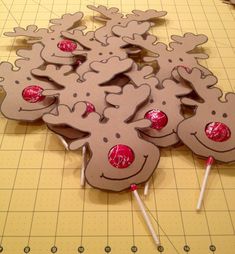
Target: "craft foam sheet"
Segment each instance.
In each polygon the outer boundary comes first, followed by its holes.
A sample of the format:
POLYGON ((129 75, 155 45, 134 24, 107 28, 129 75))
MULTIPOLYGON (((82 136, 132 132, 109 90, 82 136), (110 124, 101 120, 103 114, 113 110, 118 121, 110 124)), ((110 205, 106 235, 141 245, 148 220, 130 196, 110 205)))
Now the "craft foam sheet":
MULTIPOLYGON (((194 212, 204 172, 204 160, 198 158, 185 146, 163 149, 159 165, 151 180, 149 195, 144 201, 149 210, 155 228, 160 238, 161 246, 157 248, 154 244, 131 192, 115 193, 102 192, 87 186, 81 190, 80 183, 81 151, 65 151, 59 140, 41 123, 27 124, 9 120, 1 116, 0 121, 0 253, 8 254, 21 253, 43 254, 52 253, 123 253, 158 253, 172 254, 177 253, 206 254, 210 253, 221 254, 233 254, 235 249, 235 164, 215 164, 211 172, 201 213, 194 212)), ((23 45, 21 40, 3 36, 4 32, 12 31, 13 27, 35 24, 39 27, 47 27, 49 19, 59 17, 66 12, 84 11, 84 19, 89 31, 96 28, 103 23, 93 22, 92 16, 97 14, 85 6, 89 4, 118 7, 125 15, 135 9, 155 9, 169 12, 151 31, 163 42, 168 43, 172 34, 182 35, 187 32, 207 35, 209 40, 202 46, 205 53, 209 54, 209 59, 199 62, 211 70, 218 78, 218 85, 224 92, 235 91, 235 8, 218 0, 201 1, 197 0, 166 0, 105 1, 45 0, 0 0, 0 60, 13 62, 16 58, 15 49, 23 45)), ((143 195, 143 188, 139 192, 143 195)))

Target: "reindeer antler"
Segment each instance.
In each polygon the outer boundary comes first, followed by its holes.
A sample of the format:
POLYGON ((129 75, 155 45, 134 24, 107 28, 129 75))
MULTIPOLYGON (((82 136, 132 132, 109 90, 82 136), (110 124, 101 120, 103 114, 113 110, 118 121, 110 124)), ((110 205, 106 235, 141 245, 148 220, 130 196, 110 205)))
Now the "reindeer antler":
POLYGON ((44 62, 44 61, 41 56, 41 54, 40 54, 43 48, 43 47, 40 43, 36 43, 32 45, 32 49, 19 49, 16 53, 17 55, 21 57, 21 58, 16 60, 15 63, 16 66, 20 68, 25 69, 31 70, 33 68, 37 68, 43 64, 44 62))
POLYGON ((227 102, 228 103, 232 106, 230 107, 233 108, 235 107, 235 93, 230 92, 225 95, 225 99, 227 102))
POLYGON ((79 76, 75 73, 70 73, 73 69, 73 67, 71 66, 66 65, 62 66, 58 69, 58 67, 54 65, 47 65, 45 69, 44 70, 40 69, 34 69, 31 71, 33 75, 47 77, 51 79, 63 87, 68 86, 72 83, 70 82, 78 82, 79 76))
POLYGON ((16 27, 12 30, 14 30, 14 32, 6 32, 3 34, 9 37, 24 36, 38 38, 42 38, 48 34, 48 30, 44 28, 37 29, 39 28, 35 25, 30 25, 25 28, 27 29, 25 29, 21 27, 16 27))
POLYGON ((159 11, 151 9, 145 11, 139 10, 133 10, 132 13, 134 14, 127 14, 126 17, 130 20, 142 21, 146 21, 161 17, 165 16, 168 13, 165 11, 159 11))
POLYGON ((95 16, 94 18, 97 20, 102 21, 107 21, 111 19, 115 18, 119 19, 123 17, 124 15, 120 13, 118 13, 119 11, 119 9, 114 7, 108 8, 102 5, 99 5, 98 7, 91 5, 89 5, 86 7, 94 11, 98 12, 103 15, 103 16, 107 18, 108 19, 102 18, 104 17, 99 17, 95 16))
POLYGON ((107 38, 107 43, 116 45, 120 47, 124 47, 125 46, 129 44, 124 40, 122 39, 125 37, 131 37, 135 34, 142 35, 146 33, 150 28, 150 24, 149 22, 139 23, 136 21, 131 21, 124 26, 122 26, 118 25, 113 27, 112 30, 113 34, 117 35, 116 36, 112 36, 107 38))
POLYGON ((140 69, 136 63, 134 63, 131 70, 124 74, 127 76, 133 81, 135 85, 139 86, 144 84, 148 84, 150 87, 154 87, 158 85, 158 79, 154 76, 153 75, 153 67, 149 65, 145 66, 144 66, 140 69))
MULTIPOLYGON (((60 19, 53 19, 50 21, 53 25, 50 26, 49 29, 42 28, 38 29, 39 28, 35 25, 30 25, 26 27, 26 29, 19 27, 14 28, 14 32, 7 32, 3 34, 10 37, 23 36, 32 37, 36 38, 41 39, 48 36, 51 33, 55 33, 59 35, 61 31, 66 30, 73 27, 74 24, 80 20, 83 16, 82 12, 78 12, 74 14, 67 14, 63 15, 60 19)), ((86 27, 81 27, 78 29, 83 29, 86 27)))
MULTIPOLYGON (((59 33, 62 31, 67 30, 73 27, 74 24, 79 21, 83 18, 83 13, 81 12, 77 12, 73 14, 65 14, 60 18, 58 19, 54 19, 50 20, 50 23, 54 24, 49 27, 52 31, 59 33)), ((81 27, 79 29, 84 29, 87 27, 81 27)), ((77 29, 79 28, 75 28, 77 29)))
POLYGON ((122 120, 126 122, 127 121, 133 116, 136 111, 136 110, 141 104, 147 100, 150 95, 150 87, 147 85, 143 85, 137 88, 136 89, 133 85, 129 84, 130 85, 126 85, 123 89, 122 94, 108 94, 106 97, 106 101, 111 104, 115 106, 115 108, 109 108, 105 109, 104 114, 108 119, 114 119, 118 121, 122 120))
POLYGON ((56 115, 51 113, 44 114, 43 119, 45 122, 51 124, 56 125, 60 124, 65 125, 67 125, 71 127, 84 132, 88 132, 92 130, 93 129, 95 124, 99 124, 100 119, 100 115, 94 112, 90 113, 88 116, 84 117, 84 113, 86 112, 86 103, 82 102, 77 102, 71 110, 67 105, 59 105, 57 109, 57 111, 58 111, 56 115))
POLYGON ((112 32, 116 35, 120 36, 121 37, 129 37, 134 35, 135 34, 142 35, 146 33, 150 28, 150 23, 148 22, 139 23, 136 21, 129 21, 126 26, 122 26, 118 25, 113 27, 112 30, 112 32))
MULTIPOLYGON (((206 42, 207 42, 208 39, 206 35, 200 34, 196 35, 192 33, 187 33, 182 36, 174 35, 171 36, 171 39, 175 42, 171 42, 169 45, 171 48, 176 50, 179 49, 183 49, 185 53, 186 52, 189 52, 194 49, 198 46, 206 42)), ((197 58, 201 58, 203 59, 208 58, 207 54, 201 53, 203 54, 195 54, 196 59, 197 58)))
POLYGON ((124 72, 131 68, 133 61, 134 60, 128 59, 121 60, 119 57, 111 57, 111 58, 106 61, 108 62, 94 62, 90 64, 90 68, 94 71, 93 72, 89 71, 83 75, 83 79, 88 82, 92 82, 92 79, 96 84, 100 84, 104 83, 109 80, 116 75, 124 72))
MULTIPOLYGON (((2 82, 6 81, 7 76, 8 77, 11 77, 13 70, 13 65, 11 63, 7 62, 1 62, 0 65, 0 78, 3 80, 0 80, 0 82, 2 82)), ((5 84, 0 85, 2 86, 5 84)))
MULTIPOLYGON (((222 91, 218 88, 213 87, 217 82, 217 78, 213 75, 211 75, 203 76, 203 72, 197 68, 193 68, 191 72, 190 73, 186 71, 184 67, 179 67, 178 70, 179 75, 184 79, 190 82, 192 87, 196 93, 200 96, 200 98, 204 100, 204 101, 217 99, 221 97, 222 95, 222 91)), ((183 98, 182 101, 184 104, 191 105, 195 105, 195 101, 191 99, 187 98, 183 98)))
POLYGON ((155 43, 157 40, 156 36, 152 35, 147 35, 147 37, 145 38, 138 34, 134 34, 132 38, 126 37, 123 38, 124 41, 130 44, 134 45, 139 46, 152 52, 156 54, 162 48, 167 49, 167 45, 163 44, 165 43, 160 43, 160 42, 156 44, 155 43))

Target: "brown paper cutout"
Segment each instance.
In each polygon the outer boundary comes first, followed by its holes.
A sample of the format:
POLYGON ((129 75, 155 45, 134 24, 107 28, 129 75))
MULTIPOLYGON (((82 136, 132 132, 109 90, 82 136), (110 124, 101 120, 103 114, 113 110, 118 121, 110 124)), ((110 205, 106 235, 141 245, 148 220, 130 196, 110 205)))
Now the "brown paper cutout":
POLYGON ((114 7, 108 8, 104 6, 100 5, 97 7, 92 5, 88 5, 87 7, 92 10, 100 13, 103 16, 95 16, 94 19, 103 22, 105 22, 105 25, 99 28, 95 31, 95 38, 99 41, 103 43, 106 43, 106 38, 112 36, 112 30, 113 26, 118 25, 126 26, 130 21, 138 21, 138 23, 148 21, 153 21, 158 18, 165 16, 168 13, 164 11, 160 11, 152 10, 152 9, 144 11, 140 10, 134 10, 133 9, 132 14, 127 14, 125 17, 123 14, 119 13, 119 9, 114 7))
POLYGON ((14 32, 7 32, 3 34, 10 37, 25 36, 36 39, 30 40, 27 42, 40 42, 44 47, 42 51, 42 58, 47 62, 57 64, 74 64, 76 60, 71 52, 65 52, 60 50, 57 46, 58 44, 64 38, 60 35, 62 31, 71 31, 76 28, 76 30, 82 30, 87 27, 75 25, 81 20, 83 16, 83 12, 77 12, 73 14, 64 14, 60 19, 54 19, 50 20, 51 25, 48 29, 44 28, 39 28, 35 25, 29 25, 26 29, 19 27, 14 28, 14 32))
POLYGON ((33 45, 31 50, 21 49, 17 51, 17 55, 22 58, 15 60, 15 66, 19 68, 16 70, 10 62, 4 62, 0 63, 0 78, 4 78, 0 83, 0 84, 4 89, 6 93, 3 102, 1 106, 1 111, 4 116, 8 118, 18 120, 33 121, 41 118, 44 113, 48 112, 54 108, 57 101, 55 97, 45 98, 41 101, 33 103, 25 100, 22 95, 23 91, 27 88, 31 86, 38 86, 45 90, 46 89, 51 89, 55 88, 55 84, 49 80, 35 77, 31 73, 31 68, 37 68, 43 64, 44 62, 40 55, 43 48, 41 44, 37 43, 33 45))
POLYGON ((135 35, 131 38, 123 38, 123 40, 133 45, 139 46, 155 54, 154 56, 144 58, 144 61, 147 62, 157 61, 159 66, 159 70, 157 73, 157 77, 159 80, 160 84, 166 79, 171 79, 173 70, 174 70, 179 66, 183 66, 187 68, 191 69, 195 67, 203 71, 204 75, 212 73, 207 69, 199 64, 197 59, 207 59, 208 55, 204 53, 193 53, 192 51, 196 49, 196 47, 206 42, 207 42, 208 38, 202 34, 196 35, 192 33, 186 33, 182 36, 172 35, 171 38, 174 41, 169 43, 170 51, 167 46, 167 45, 161 42, 156 43, 157 39, 154 35, 148 35, 145 39, 138 35, 135 35))
POLYGON ((125 74, 138 86, 144 84, 148 84, 151 89, 151 94, 148 102, 139 110, 137 112, 134 119, 139 119, 144 118, 147 113, 152 110, 159 110, 166 115, 168 120, 166 125, 161 129, 157 129, 150 127, 140 131, 144 139, 149 141, 160 147, 165 147, 173 145, 180 141, 176 133, 177 126, 184 118, 181 112, 181 108, 182 104, 180 100, 179 96, 183 96, 189 94, 192 90, 191 88, 183 83, 177 83, 172 80, 165 80, 160 88, 158 80, 153 73, 153 68, 150 66, 145 66, 140 69, 138 68, 137 64, 134 64, 132 70, 125 74))
POLYGON ((212 87, 217 83, 217 79, 215 76, 211 75, 204 77, 199 69, 193 68, 192 73, 188 73, 183 68, 179 68, 178 71, 181 77, 189 81, 192 87, 198 95, 203 101, 201 102, 188 98, 183 98, 182 101, 183 104, 196 107, 195 114, 189 118, 182 121, 178 126, 177 132, 179 137, 186 146, 199 156, 206 157, 212 156, 215 159, 222 162, 235 162, 235 124, 234 126, 235 118, 234 112, 235 102, 235 93, 229 93, 225 94, 225 101, 221 101, 222 91, 218 88, 212 87), (217 122, 225 124, 230 129, 231 135, 228 140, 221 142, 214 141, 208 138, 205 132, 206 127, 213 122, 217 122))
POLYGON ((43 118, 45 122, 53 124, 66 124, 80 131, 86 132, 89 134, 82 139, 78 139, 70 144, 70 149, 75 150, 85 145, 89 147, 91 151, 91 157, 85 170, 85 175, 86 179, 91 186, 101 189, 115 191, 121 191, 129 188, 132 183, 138 184, 147 181, 154 171, 158 163, 159 157, 159 149, 151 143, 140 138, 136 129, 142 129, 148 127, 150 123, 148 120, 144 119, 134 122, 130 121, 138 107, 148 99, 150 92, 150 88, 146 85, 135 88, 131 85, 126 85, 121 94, 109 94, 106 98, 108 103, 114 106, 106 109, 104 113, 108 120, 101 123, 101 116, 94 112, 83 118, 86 107, 85 103, 76 103, 71 111, 67 105, 58 105, 58 115, 49 114, 45 114, 43 118), (121 144, 125 145, 132 149, 134 156, 134 162, 125 168, 117 168, 109 163, 108 156, 112 148, 121 144))
MULTIPOLYGON (((73 52, 74 55, 86 55, 86 60, 82 64, 77 67, 76 72, 81 76, 86 72, 90 70, 89 67, 91 62, 97 61, 102 62, 100 61, 105 61, 112 56, 116 56, 122 59, 127 59, 130 52, 127 48, 123 48, 129 44, 122 40, 122 36, 131 36, 136 33, 142 35, 146 33, 150 28, 150 23, 147 22, 139 24, 137 21, 131 21, 125 26, 113 26, 112 29, 114 36, 106 38, 104 44, 94 39, 94 32, 88 32, 84 35, 82 31, 78 30, 73 31, 73 33, 69 32, 62 32, 62 35, 67 38, 71 39, 81 45, 84 49, 79 49, 73 52)), ((140 50, 131 52, 134 53, 139 53, 140 50)))

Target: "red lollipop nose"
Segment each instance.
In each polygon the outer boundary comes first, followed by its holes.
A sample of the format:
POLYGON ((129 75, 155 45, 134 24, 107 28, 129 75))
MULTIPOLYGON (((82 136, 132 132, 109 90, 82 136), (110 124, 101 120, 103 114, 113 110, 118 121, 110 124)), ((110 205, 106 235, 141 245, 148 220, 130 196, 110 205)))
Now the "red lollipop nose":
POLYGON ((216 142, 223 142, 229 139, 231 135, 231 132, 228 126, 220 122, 212 122, 206 125, 205 132, 208 138, 216 142))
POLYGON ((166 114, 163 112, 157 109, 157 110, 154 109, 147 112, 144 117, 152 122, 151 127, 152 128, 158 130, 160 130, 166 126, 168 122, 168 118, 166 114))
POLYGON ((57 46, 61 51, 68 52, 72 52, 77 48, 77 44, 73 41, 65 39, 65 40, 60 41, 57 45, 57 46))
POLYGON ((126 168, 132 164, 134 160, 135 159, 133 150, 128 146, 122 144, 118 144, 111 148, 109 152, 108 157, 109 162, 113 167, 118 168, 126 168))
POLYGON ((86 117, 89 113, 94 112, 95 112, 95 107, 92 103, 86 102, 86 110, 84 114, 83 113, 83 117, 86 117))
POLYGON ((42 100, 46 97, 42 95, 42 92, 45 90, 39 86, 29 86, 25 88, 22 93, 22 96, 25 101, 32 103, 34 103, 42 101, 42 100))

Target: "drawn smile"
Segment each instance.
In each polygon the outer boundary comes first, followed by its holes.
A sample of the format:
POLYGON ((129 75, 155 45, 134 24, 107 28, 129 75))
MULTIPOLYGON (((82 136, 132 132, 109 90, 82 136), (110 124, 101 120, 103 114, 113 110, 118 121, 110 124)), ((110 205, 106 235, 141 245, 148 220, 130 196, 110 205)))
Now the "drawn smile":
POLYGON ((173 128, 172 132, 169 133, 161 136, 153 136, 144 132, 140 130, 140 131, 142 134, 152 138, 164 138, 171 135, 176 133, 176 132, 173 128))
POLYGON ((107 179, 108 180, 117 180, 115 181, 125 180, 135 176, 139 174, 143 169, 147 161, 148 157, 148 155, 144 155, 143 158, 144 156, 144 161, 140 169, 134 174, 130 176, 122 178, 114 178, 105 176, 103 172, 100 177, 103 178, 107 179))
POLYGON ((221 153, 229 152, 235 150, 235 148, 227 149, 229 150, 224 150, 222 151, 213 149, 203 143, 197 136, 197 132, 193 132, 195 133, 190 133, 190 135, 194 136, 199 143, 208 149, 216 152, 221 153))
POLYGON ((45 107, 34 109, 33 110, 27 109, 23 109, 21 106, 18 111, 18 112, 25 111, 38 111, 43 110, 50 107, 51 106, 55 103, 57 99, 55 97, 53 101, 53 102, 45 107))
POLYGON ((55 57, 63 58, 70 59, 74 57, 73 55, 67 56, 58 56, 54 53, 50 56, 55 57))

